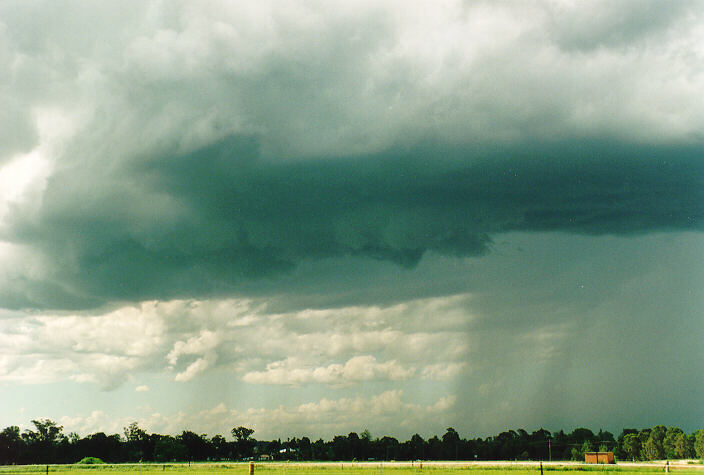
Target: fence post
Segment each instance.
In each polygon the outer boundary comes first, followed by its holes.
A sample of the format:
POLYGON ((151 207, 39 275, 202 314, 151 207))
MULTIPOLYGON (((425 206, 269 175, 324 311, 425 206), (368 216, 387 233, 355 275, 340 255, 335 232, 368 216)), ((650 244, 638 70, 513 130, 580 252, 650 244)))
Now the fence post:
POLYGON ((540 462, 540 471, 541 475, 543 475, 543 465, 541 460, 540 462))
POLYGON ((46 465, 46 474, 50 473, 49 472, 49 465, 46 465))
POLYGON ((249 475, 254 475, 254 462, 252 461, 250 461, 249 466, 249 475))

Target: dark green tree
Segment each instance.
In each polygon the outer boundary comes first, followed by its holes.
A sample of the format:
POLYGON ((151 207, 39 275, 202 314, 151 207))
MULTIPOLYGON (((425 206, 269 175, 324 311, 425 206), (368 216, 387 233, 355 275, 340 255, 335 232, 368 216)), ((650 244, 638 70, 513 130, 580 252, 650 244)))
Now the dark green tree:
POLYGON ((453 427, 448 427, 445 434, 442 436, 443 452, 443 458, 450 460, 457 460, 458 456, 460 437, 457 431, 453 427))
POLYGON ((185 447, 186 451, 185 457, 187 460, 200 461, 207 460, 210 456, 212 452, 212 447, 209 442, 206 435, 200 435, 190 431, 183 431, 179 438, 185 447))
POLYGON ((652 428, 648 437, 648 438, 643 446, 642 453, 643 457, 648 460, 657 460, 664 459, 665 455, 663 447, 663 441, 667 428, 661 424, 652 428))
POLYGON ((427 440, 426 446, 426 459, 431 460, 438 460, 442 458, 442 448, 443 448, 441 440, 435 435, 427 440))
POLYGON ((16 464, 21 462, 25 447, 25 443, 20 434, 20 430, 18 426, 11 426, 5 428, 0 434, 0 465, 5 465, 16 464))
POLYGON ((59 443, 64 436, 62 433, 63 427, 48 419, 31 420, 37 431, 27 430, 21 435, 25 441, 29 450, 31 459, 35 463, 48 463, 55 460, 56 450, 59 443))
POLYGON ((115 434, 109 436, 102 432, 98 432, 76 441, 73 446, 78 450, 70 462, 75 462, 86 457, 95 457, 107 462, 119 462, 123 460, 124 447, 119 435, 115 434))
POLYGON ((626 460, 630 459, 623 450, 624 437, 629 434, 638 434, 638 430, 631 428, 624 428, 618 437, 615 444, 614 450, 614 454, 617 458, 626 460))
POLYGON ((167 435, 157 436, 154 448, 154 460, 158 462, 170 462, 183 460, 186 454, 186 448, 182 442, 182 441, 177 438, 167 435))
POLYGON ((595 449, 594 448, 591 441, 589 440, 585 440, 580 448, 580 460, 584 460, 584 457, 587 452, 591 452, 595 449))
POLYGON ((679 459, 691 458, 694 454, 689 445, 687 436, 683 432, 676 435, 674 441, 674 458, 679 459))
POLYGON ((641 446, 640 439, 637 434, 633 433, 629 433, 623 437, 622 450, 625 457, 632 461, 637 461, 640 457, 641 446))
POLYGON ((366 460, 372 457, 372 450, 371 446, 372 442, 371 441, 372 437, 369 430, 365 429, 360 434, 360 445, 361 455, 360 457, 362 460, 366 460))
POLYGON ((301 460, 312 460, 312 451, 311 442, 309 438, 304 436, 299 441, 299 448, 300 456, 301 460))
POLYGON ((400 445, 397 439, 389 436, 385 436, 378 440, 381 458, 384 460, 396 460, 400 452, 400 445))
POLYGON ((327 455, 328 449, 323 439, 318 439, 313 443, 311 448, 312 450, 312 460, 327 460, 327 455))
POLYGON ((571 459, 573 461, 579 461, 583 459, 583 457, 580 453, 580 450, 576 447, 572 447, 570 451, 571 459))
POLYGON ((695 436, 693 446, 694 451, 696 457, 700 459, 704 459, 704 429, 699 429, 694 434, 695 436))
POLYGON ((231 430, 232 435, 235 439, 235 445, 238 458, 247 458, 252 456, 253 454, 254 441, 250 437, 254 432, 254 430, 243 426, 239 426, 231 430))
POLYGON ((551 450, 549 444, 551 443, 552 437, 550 432, 542 428, 531 433, 528 443, 527 449, 530 455, 529 458, 536 460, 549 460, 551 450))
POLYGON ((362 456, 361 449, 361 440, 356 432, 350 432, 347 437, 348 442, 352 460, 360 460, 362 456))
POLYGON ((126 457, 128 461, 152 460, 153 456, 154 445, 156 441, 148 435, 146 431, 140 428, 137 422, 133 422, 123 428, 123 431, 126 443, 126 457))
POLYGON ((422 460, 425 456, 424 451, 425 442, 421 436, 416 433, 411 437, 410 441, 411 449, 411 453, 412 459, 418 460, 422 460))
POLYGON ((231 457, 230 451, 231 452, 230 444, 223 436, 219 435, 214 435, 211 439, 210 443, 213 449, 213 454, 216 460, 223 460, 231 457))
POLYGON ((663 439, 663 449, 665 458, 670 459, 682 458, 683 457, 678 457, 676 447, 676 442, 680 434, 684 439, 684 432, 680 428, 676 427, 669 427, 666 431, 665 435, 663 439))

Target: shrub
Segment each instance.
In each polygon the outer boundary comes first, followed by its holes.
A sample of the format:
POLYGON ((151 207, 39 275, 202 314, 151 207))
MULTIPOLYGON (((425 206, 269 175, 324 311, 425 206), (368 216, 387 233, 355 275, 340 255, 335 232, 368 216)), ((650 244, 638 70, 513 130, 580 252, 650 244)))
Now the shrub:
POLYGON ((95 457, 85 457, 78 462, 76 463, 81 464, 104 464, 105 462, 99 458, 95 457))

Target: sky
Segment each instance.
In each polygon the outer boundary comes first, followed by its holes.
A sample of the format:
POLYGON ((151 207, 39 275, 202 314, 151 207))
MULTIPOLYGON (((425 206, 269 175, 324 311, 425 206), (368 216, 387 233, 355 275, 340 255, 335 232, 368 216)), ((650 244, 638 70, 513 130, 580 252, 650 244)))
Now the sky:
POLYGON ((0 2, 0 403, 0 426, 30 427, 32 419, 51 418, 69 433, 119 432, 134 420, 150 432, 224 434, 240 424, 255 429, 254 438, 325 437, 368 429, 373 436, 441 435, 451 425, 464 437, 486 437, 510 428, 568 430, 582 426, 619 432, 623 427, 678 426, 688 432, 704 427, 704 105, 704 1, 422 1, 68 1, 0 2))

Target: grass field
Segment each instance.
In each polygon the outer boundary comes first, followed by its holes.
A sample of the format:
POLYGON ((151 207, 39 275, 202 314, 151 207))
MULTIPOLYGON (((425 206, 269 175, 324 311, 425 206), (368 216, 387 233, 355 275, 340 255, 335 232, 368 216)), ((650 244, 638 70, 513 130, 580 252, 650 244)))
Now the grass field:
MULTIPOLYGON (((467 473, 473 475, 498 475, 502 473, 513 475, 535 475, 541 473, 539 464, 494 463, 490 464, 429 462, 399 463, 380 462, 372 463, 330 462, 332 463, 255 463, 254 475, 381 475, 444 474, 467 473)), ((136 464, 72 465, 54 465, 0 466, 0 475, 23 474, 39 474, 54 473, 62 475, 107 475, 111 473, 128 473, 135 475, 181 474, 186 475, 249 474, 249 463, 208 463, 204 464, 136 464)), ((549 475, 576 475, 576 472, 607 472, 619 475, 654 473, 665 473, 664 464, 628 464, 614 465, 546 464, 542 468, 549 475)), ((678 475, 693 474, 704 475, 704 465, 672 464, 669 469, 678 475)))

